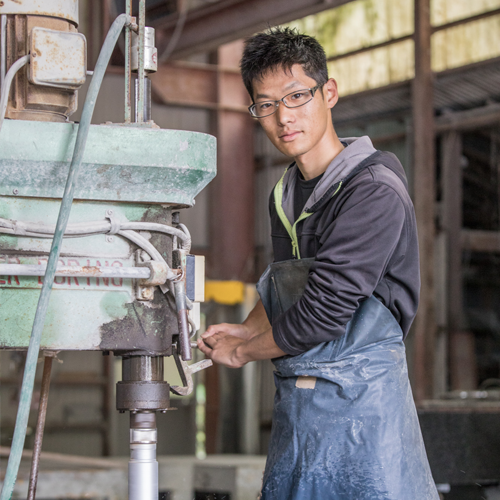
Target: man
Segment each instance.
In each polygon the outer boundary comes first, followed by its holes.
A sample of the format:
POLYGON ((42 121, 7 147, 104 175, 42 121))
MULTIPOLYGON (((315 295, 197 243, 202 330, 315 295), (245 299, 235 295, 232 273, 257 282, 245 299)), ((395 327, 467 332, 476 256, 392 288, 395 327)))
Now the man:
POLYGON ((430 473, 408 381, 403 340, 416 314, 420 284, 415 216, 402 167, 393 154, 377 152, 368 137, 338 139, 330 114, 338 99, 336 81, 328 77, 325 52, 316 40, 288 28, 275 28, 247 39, 241 63, 242 77, 254 104, 249 108, 277 149, 294 160, 270 196, 270 211, 275 262, 260 280, 261 299, 242 325, 224 324, 210 326, 197 343, 202 351, 216 362, 235 369, 253 360, 273 359, 276 369, 276 394, 272 434, 262 493, 262 499, 433 500, 439 498, 430 473), (305 266, 307 277, 303 293, 285 296, 286 282, 305 266), (270 302, 266 289, 278 296, 270 302))

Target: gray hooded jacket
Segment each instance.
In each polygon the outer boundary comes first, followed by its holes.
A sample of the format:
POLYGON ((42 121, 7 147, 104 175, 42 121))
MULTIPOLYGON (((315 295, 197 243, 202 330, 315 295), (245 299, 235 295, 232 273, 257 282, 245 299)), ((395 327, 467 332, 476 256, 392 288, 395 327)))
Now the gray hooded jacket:
MULTIPOLYGON (((273 322, 273 336, 278 346, 288 354, 297 355, 321 343, 337 339, 345 333, 345 327, 361 301, 375 294, 395 316, 406 336, 417 310, 420 283, 416 224, 413 205, 407 190, 404 170, 394 155, 376 151, 368 137, 341 139, 347 146, 330 164, 305 205, 304 211, 312 214, 298 223, 296 229, 299 252, 302 258, 315 257, 304 294, 298 302, 273 322)), ((291 239, 276 210, 274 194, 270 193, 270 208, 272 236, 275 262, 294 258, 291 239)), ((284 176, 282 206, 290 224, 294 224, 294 191, 299 168, 293 163, 284 176)))

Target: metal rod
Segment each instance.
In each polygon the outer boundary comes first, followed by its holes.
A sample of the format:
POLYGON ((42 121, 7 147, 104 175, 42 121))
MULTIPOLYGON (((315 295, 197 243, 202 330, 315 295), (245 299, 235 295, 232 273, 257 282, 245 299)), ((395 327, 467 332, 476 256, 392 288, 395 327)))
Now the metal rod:
POLYGON ((139 51, 138 74, 138 84, 139 92, 138 99, 136 100, 137 118, 138 116, 137 123, 143 123, 144 119, 144 79, 145 73, 144 69, 145 61, 145 0, 140 0, 139 5, 139 51))
POLYGON ((178 319, 179 337, 179 349, 182 360, 187 361, 192 359, 188 317, 188 312, 186 302, 186 289, 184 279, 174 284, 177 315, 178 319))
POLYGON ((41 453, 44 430, 48 401, 51 371, 53 358, 52 356, 45 356, 41 387, 39 408, 35 434, 29 482, 28 495, 27 500, 33 500, 35 499, 38 476, 40 455, 41 453))
POLYGON ((157 435, 156 420, 156 416, 155 412, 142 412, 130 413, 130 458, 128 470, 129 472, 129 500, 158 500, 158 463, 156 459, 157 435))
POLYGON ((7 19, 7 15, 3 14, 0 18, 0 29, 1 33, 0 40, 0 88, 3 83, 5 78, 6 72, 6 68, 7 60, 6 62, 7 50, 7 40, 6 35, 7 19))
MULTIPOLYGON (((60 276, 85 277, 119 278, 140 279, 146 279, 151 276, 151 272, 149 268, 145 267, 132 267, 88 266, 58 266, 55 275, 60 276)), ((47 265, 7 264, 0 264, 0 276, 45 276, 47 265)))
MULTIPOLYGON (((131 63, 132 50, 131 46, 132 42, 131 30, 128 26, 125 31, 125 123, 130 123, 132 118, 131 113, 131 86, 132 82, 131 63)), ((126 0, 126 14, 130 16, 132 15, 132 0, 126 0)))
MULTIPOLYGON (((145 122, 151 120, 151 81, 146 75, 143 80, 144 82, 144 92, 143 121, 145 122)), ((138 78, 135 81, 135 101, 137 105, 135 112, 135 121, 139 123, 138 108, 140 87, 138 78)))
POLYGON ((145 91, 144 100, 144 115, 143 117, 144 121, 149 121, 152 119, 151 112, 151 81, 146 75, 144 78, 144 93, 145 91))

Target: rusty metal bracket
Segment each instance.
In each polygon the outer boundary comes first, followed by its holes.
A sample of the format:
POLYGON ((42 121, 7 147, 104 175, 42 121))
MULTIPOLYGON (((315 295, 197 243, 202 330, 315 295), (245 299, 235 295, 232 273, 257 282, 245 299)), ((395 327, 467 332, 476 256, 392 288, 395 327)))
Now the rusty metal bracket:
POLYGON ((197 372, 207 368, 213 365, 212 359, 205 359, 191 365, 181 359, 178 353, 177 346, 173 345, 173 355, 183 386, 171 386, 170 391, 175 394, 181 396, 186 396, 192 393, 194 386, 192 375, 197 372))
POLYGON ((130 16, 130 22, 124 26, 130 29, 130 30, 137 33, 139 31, 139 27, 137 23, 137 18, 134 16, 130 16))
POLYGON ((157 286, 162 285, 166 283, 169 271, 169 267, 166 263, 157 261, 147 261, 138 263, 138 267, 145 267, 150 270, 150 274, 149 278, 139 280, 139 286, 157 286))

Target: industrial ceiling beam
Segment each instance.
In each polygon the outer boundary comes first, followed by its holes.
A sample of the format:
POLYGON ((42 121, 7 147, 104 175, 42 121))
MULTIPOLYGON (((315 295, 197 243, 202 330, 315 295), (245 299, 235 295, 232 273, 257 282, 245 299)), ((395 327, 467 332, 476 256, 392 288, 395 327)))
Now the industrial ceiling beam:
MULTIPOLYGON (((175 59, 182 58, 198 52, 204 52, 212 50, 223 44, 248 36, 269 26, 292 21, 321 11, 340 6, 353 0, 219 0, 221 1, 191 10, 187 16, 180 38, 170 57, 175 59)), ((173 34, 179 19, 179 14, 152 21, 152 26, 158 30, 162 31, 162 38, 168 41, 173 34)))
POLYGON ((248 105, 251 103, 242 82, 239 70, 235 68, 226 68, 212 64, 189 63, 180 61, 158 64, 158 71, 150 76, 155 97, 165 105, 197 108, 201 109, 235 111, 248 115, 248 105), (232 101, 219 102, 218 89, 218 80, 223 77, 227 86, 230 82, 232 88, 237 88, 238 98, 232 101))

